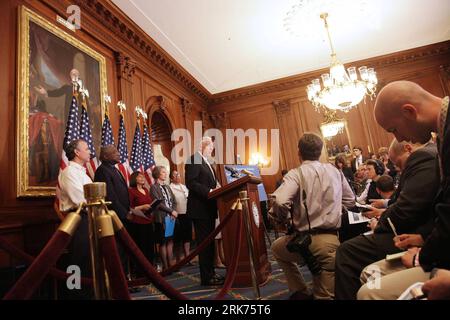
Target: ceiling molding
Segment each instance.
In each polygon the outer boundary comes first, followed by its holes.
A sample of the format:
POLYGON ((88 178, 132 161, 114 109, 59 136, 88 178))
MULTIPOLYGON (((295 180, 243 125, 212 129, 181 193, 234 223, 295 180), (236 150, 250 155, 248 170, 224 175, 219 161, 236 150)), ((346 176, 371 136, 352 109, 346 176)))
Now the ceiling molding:
MULTIPOLYGON (((305 86, 325 72, 327 68, 283 78, 233 90, 213 95, 209 101, 208 106, 211 107, 215 105, 247 98, 273 92, 305 86)), ((431 57, 450 53, 450 40, 434 44, 380 56, 348 63, 354 65, 365 65, 376 68, 375 70, 407 62, 412 62, 431 57)))
POLYGON ((102 3, 96 0, 75 0, 74 2, 89 13, 93 17, 108 29, 123 40, 132 47, 146 57, 173 79, 204 101, 208 101, 211 95, 207 90, 181 66, 168 55, 165 51, 161 49, 157 43, 135 25, 132 21, 121 16, 118 9, 111 3, 102 3))

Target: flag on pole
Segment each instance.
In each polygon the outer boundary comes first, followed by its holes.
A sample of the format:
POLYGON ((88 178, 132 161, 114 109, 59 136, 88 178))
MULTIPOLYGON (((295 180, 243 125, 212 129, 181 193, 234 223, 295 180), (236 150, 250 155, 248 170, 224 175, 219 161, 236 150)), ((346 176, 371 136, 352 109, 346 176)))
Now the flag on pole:
POLYGON ((152 146, 150 141, 150 137, 148 127, 146 123, 144 121, 144 129, 142 139, 142 163, 144 175, 149 188, 154 182, 151 172, 155 166, 155 164, 152 146))
MULTIPOLYGON (((66 125, 65 134, 63 142, 63 148, 60 163, 59 174, 68 166, 69 162, 65 152, 65 149, 70 142, 74 140, 79 139, 80 135, 80 126, 78 116, 78 105, 75 93, 72 97, 71 104, 69 108, 69 113, 66 125)), ((60 212, 59 208, 60 200, 60 187, 58 181, 56 188, 56 196, 54 204, 54 208, 56 212, 57 212, 61 219, 65 218, 59 214, 60 212)))
POLYGON ((130 165, 133 172, 138 171, 143 171, 142 164, 142 152, 141 135, 139 123, 139 117, 138 117, 136 125, 134 137, 132 146, 130 162, 130 165))
POLYGON ((97 159, 95 149, 93 145, 93 141, 91 131, 89 117, 87 110, 86 100, 88 96, 88 92, 85 88, 81 93, 83 97, 81 112, 80 134, 79 137, 87 142, 89 148, 91 152, 90 161, 85 164, 86 169, 88 174, 93 181, 95 172, 99 164, 97 159))
POLYGON ((110 121, 108 116, 105 112, 104 122, 103 120, 102 130, 101 145, 103 146, 114 145, 114 138, 112 133, 112 129, 110 121))
POLYGON ((126 132, 123 115, 121 112, 120 116, 119 125, 119 130, 118 143, 117 147, 120 155, 120 163, 117 165, 119 170, 122 174, 129 187, 129 179, 131 172, 132 172, 129 164, 128 155, 128 150, 126 132))

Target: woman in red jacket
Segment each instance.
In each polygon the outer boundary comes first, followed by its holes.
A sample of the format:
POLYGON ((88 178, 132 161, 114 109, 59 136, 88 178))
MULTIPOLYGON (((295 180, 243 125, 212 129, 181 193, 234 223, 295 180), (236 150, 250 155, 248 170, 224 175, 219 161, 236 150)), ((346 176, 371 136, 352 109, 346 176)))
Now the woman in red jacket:
POLYGON ((132 223, 130 230, 130 234, 149 261, 154 265, 155 251, 155 243, 154 234, 153 217, 149 211, 151 204, 153 200, 148 190, 144 187, 145 183, 145 176, 140 172, 134 172, 130 177, 130 186, 129 190, 130 206, 132 209, 141 211, 141 212, 148 217, 146 218, 133 214, 127 216, 132 223))

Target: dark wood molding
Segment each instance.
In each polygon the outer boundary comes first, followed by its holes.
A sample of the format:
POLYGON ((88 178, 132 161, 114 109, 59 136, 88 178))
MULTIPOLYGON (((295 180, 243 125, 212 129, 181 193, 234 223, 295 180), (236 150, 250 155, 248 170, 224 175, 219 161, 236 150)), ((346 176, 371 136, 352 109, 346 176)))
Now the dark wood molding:
MULTIPOLYGON (((299 87, 305 86, 325 72, 327 68, 279 79, 270 81, 229 91, 212 95, 209 101, 209 108, 215 105, 239 100, 268 93, 299 87)), ((435 56, 449 54, 450 52, 450 40, 408 50, 352 62, 348 62, 354 65, 366 65, 377 69, 389 67, 398 64, 410 63, 435 56)))
POLYGON ((120 38, 137 51, 149 59, 154 64, 179 83, 184 87, 204 101, 208 101, 211 95, 208 91, 180 65, 172 58, 153 40, 131 20, 126 18, 112 3, 95 0, 74 0, 74 3, 78 5, 87 13, 108 29, 115 35, 120 38))
POLYGON ((219 129, 225 129, 229 127, 228 124, 229 121, 227 112, 223 112, 219 113, 210 115, 210 118, 214 124, 215 127, 219 129))
POLYGON ((184 118, 188 118, 191 115, 193 107, 193 103, 192 103, 187 99, 183 97, 181 99, 180 97, 182 112, 184 118))
POLYGON ((124 79, 132 83, 133 83, 132 79, 135 72, 136 66, 136 62, 131 59, 130 57, 126 56, 119 52, 115 52, 114 55, 117 68, 117 74, 120 81, 120 79, 124 79))
POLYGON ((272 102, 272 104, 274 107, 276 113, 279 118, 284 116, 288 114, 290 114, 291 109, 291 105, 290 100, 276 100, 272 102))

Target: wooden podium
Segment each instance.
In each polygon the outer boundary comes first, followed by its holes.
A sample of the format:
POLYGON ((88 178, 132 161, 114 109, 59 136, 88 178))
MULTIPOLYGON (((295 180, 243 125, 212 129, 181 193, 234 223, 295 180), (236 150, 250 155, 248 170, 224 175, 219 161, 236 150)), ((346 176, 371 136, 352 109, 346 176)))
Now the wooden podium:
MULTIPOLYGON (((239 197, 239 191, 247 191, 248 198, 247 203, 248 219, 251 230, 251 234, 253 242, 254 261, 257 283, 264 284, 267 280, 271 270, 268 258, 264 235, 264 224, 261 212, 257 187, 261 182, 259 178, 247 175, 224 186, 210 193, 208 197, 217 199, 219 214, 221 220, 229 213, 232 205, 239 197)), ((242 233, 241 238, 241 248, 238 263, 237 272, 233 283, 233 287, 248 287, 252 286, 252 278, 251 274, 249 249, 247 243, 245 223, 246 219, 243 217, 242 233)), ((236 231, 239 211, 237 212, 222 230, 222 236, 226 263, 229 267, 233 253, 232 251, 236 240, 236 231)), ((244 209, 242 214, 246 213, 244 209)))

